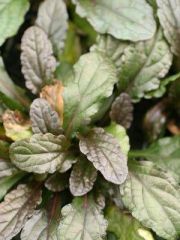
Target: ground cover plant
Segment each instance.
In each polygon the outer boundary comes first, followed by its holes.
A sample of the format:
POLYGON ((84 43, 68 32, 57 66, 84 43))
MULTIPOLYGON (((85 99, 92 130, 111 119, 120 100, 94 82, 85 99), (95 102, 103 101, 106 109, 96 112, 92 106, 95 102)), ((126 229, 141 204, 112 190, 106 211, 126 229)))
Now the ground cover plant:
POLYGON ((166 240, 178 240, 180 236, 180 130, 179 122, 180 116, 180 0, 66 0, 0 0, 0 43, 1 47, 0 68, 0 240, 20 239, 25 240, 166 240))

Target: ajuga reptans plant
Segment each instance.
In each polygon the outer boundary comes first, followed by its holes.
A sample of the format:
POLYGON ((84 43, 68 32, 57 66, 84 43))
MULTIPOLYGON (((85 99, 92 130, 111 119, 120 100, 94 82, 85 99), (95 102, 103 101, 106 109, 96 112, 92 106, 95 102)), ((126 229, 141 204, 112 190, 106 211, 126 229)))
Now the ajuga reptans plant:
POLYGON ((174 0, 74 0, 70 1, 56 0, 33 1, 23 0, 0 0, 0 42, 2 51, 0 63, 0 240, 20 239, 25 240, 155 240, 163 239, 172 240, 178 239, 180 232, 180 129, 177 120, 180 116, 180 0, 174 0), (7 58, 20 63, 21 72, 17 69, 21 82, 15 78, 7 58), (14 60, 10 48, 17 48, 20 54, 14 60), (136 139, 140 139, 141 144, 135 144, 136 139), (11 78, 6 72, 8 67, 11 78), (20 38, 20 45, 16 40, 20 38))

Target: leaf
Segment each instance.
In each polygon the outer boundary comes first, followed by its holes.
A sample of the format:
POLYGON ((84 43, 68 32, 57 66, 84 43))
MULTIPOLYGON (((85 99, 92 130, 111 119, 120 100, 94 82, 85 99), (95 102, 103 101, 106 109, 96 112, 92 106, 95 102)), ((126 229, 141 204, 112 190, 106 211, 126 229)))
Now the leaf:
POLYGON ((46 0, 39 6, 38 16, 36 20, 36 25, 44 30, 47 34, 50 40, 54 46, 55 50, 57 53, 64 47, 64 43, 68 26, 68 15, 67 11, 66 6, 63 0, 46 0))
POLYGON ((121 125, 127 129, 130 128, 133 118, 133 107, 130 96, 126 93, 121 93, 115 100, 112 105, 111 108, 110 116, 112 121, 116 122, 116 123, 121 125))
POLYGON ((86 0, 72 0, 76 5, 76 12, 82 17, 86 17, 87 19, 95 29, 98 33, 108 33, 119 39, 135 41, 144 40, 151 38, 154 34, 156 29, 156 25, 155 21, 153 17, 153 12, 151 7, 147 4, 145 0, 139 0, 135 1, 129 0, 125 0, 117 1, 119 0, 110 1, 98 0, 94 1, 86 0))
POLYGON ((107 133, 101 128, 95 128, 85 137, 80 136, 80 148, 81 152, 87 156, 88 160, 92 162, 95 168, 100 171, 103 175, 105 179, 116 184, 120 184, 124 182, 126 178, 128 173, 127 164, 127 158, 123 153, 118 142, 111 134, 107 133))
POLYGON ((168 72, 172 63, 172 54, 169 47, 163 36, 162 31, 160 27, 153 38, 147 41, 140 42, 134 43, 123 42, 108 36, 106 37, 102 37, 98 40, 98 44, 93 47, 92 51, 98 50, 102 52, 106 52, 106 55, 112 59, 116 66, 118 72, 119 80, 118 87, 120 92, 127 92, 131 97, 134 102, 138 101, 142 98, 149 98, 154 97, 149 94, 158 89, 161 88, 161 84, 164 84, 163 79, 168 72))
POLYGON ((48 84, 52 80, 54 71, 55 71, 56 67, 56 61, 53 55, 52 56, 53 52, 52 48, 51 43, 43 30, 35 26, 34 26, 27 29, 23 36, 21 46, 22 51, 21 55, 22 73, 23 73, 26 80, 26 87, 32 91, 32 93, 37 94, 41 89, 44 85, 48 84))
POLYGON ((8 137, 15 141, 18 140, 25 139, 23 138, 28 138, 32 136, 30 121, 23 116, 21 112, 17 111, 6 110, 3 115, 2 117, 3 121, 3 125, 5 129, 6 135, 8 137))
POLYGON ((71 239, 76 240, 103 240, 106 233, 107 223, 107 222, 104 218, 98 205, 94 202, 92 197, 87 197, 87 196, 83 198, 74 198, 73 203, 65 206, 62 210, 62 216, 63 218, 60 223, 59 228, 59 239, 63 240, 67 240, 71 239))
MULTIPOLYGON (((1 201, 10 189, 20 180, 25 176, 25 173, 21 172, 14 172, 12 175, 0 178, 0 187, 1 185, 0 192, 0 201, 1 201)), ((0 234, 0 238, 1 240, 1 236, 0 234)))
POLYGON ((151 162, 132 162, 129 166, 130 169, 129 176, 125 183, 120 187, 121 191, 122 197, 123 202, 127 208, 131 211, 133 216, 137 219, 145 226, 152 229, 158 235, 163 238, 168 239, 175 239, 178 235, 180 231, 180 193, 179 188, 174 179, 170 177, 167 173, 159 169, 151 162))
MULTIPOLYGON (((5 69, 3 61, 1 57, 0 58, 0 99, 7 107, 21 110, 24 110, 24 106, 26 106, 26 108, 29 104, 29 101, 25 95, 21 90, 20 92, 20 88, 15 85, 8 75, 5 69)), ((1 7, 1 3, 0 5, 1 7)))
POLYGON ((61 82, 59 81, 54 81, 54 83, 50 85, 46 85, 42 90, 40 93, 40 97, 43 98, 48 101, 52 108, 54 110, 58 113, 60 120, 61 124, 63 124, 63 116, 64 108, 63 95, 62 97, 64 88, 61 82))
POLYGON ((2 177, 11 176, 14 172, 18 171, 17 170, 12 164, 9 160, 5 160, 0 158, 0 180, 2 177))
POLYGON ((45 183, 45 187, 49 190, 53 192, 60 192, 64 190, 69 187, 69 174, 63 174, 56 172, 56 173, 52 175, 47 179, 45 183))
POLYGON ((50 205, 48 211, 47 211, 43 209, 40 210, 35 212, 31 218, 27 221, 21 233, 21 240, 58 240, 58 227, 60 220, 60 205, 57 196, 55 196, 50 205))
POLYGON ((70 189, 71 193, 75 196, 82 196, 86 194, 90 191, 92 190, 94 183, 96 180, 97 176, 97 172, 93 165, 85 158, 79 157, 79 158, 78 162, 74 165, 72 170, 69 182, 70 182, 70 189))
POLYGON ((4 200, 0 205, 0 240, 5 240, 3 239, 9 240, 13 238, 14 236, 18 234, 24 225, 28 218, 32 216, 34 212, 34 209, 40 204, 41 200, 41 192, 39 187, 35 187, 35 189, 34 190, 26 185, 19 185, 16 189, 7 194, 4 200))
POLYGON ((153 162, 160 167, 168 171, 171 171, 172 173, 178 180, 180 183, 180 136, 176 136, 172 137, 168 137, 162 138, 155 142, 148 148, 141 151, 135 152, 137 151, 133 152, 140 157, 144 157, 148 160, 153 162))
POLYGON ((0 20, 1 24, 0 31, 0 45, 2 45, 6 39, 16 34, 17 31, 24 20, 24 16, 29 7, 29 3, 28 0, 5 0, 7 1, 1 0, 0 3, 0 20))
POLYGON ((64 98, 64 126, 68 133, 72 130, 76 130, 84 125, 89 124, 95 114, 100 110, 103 105, 105 99, 111 96, 113 89, 114 85, 117 81, 116 75, 116 71, 111 61, 103 55, 99 53, 89 53, 82 56, 79 61, 75 64, 74 69, 74 77, 71 82, 68 82, 68 86, 65 87, 63 96, 64 98))
POLYGON ((180 55, 180 51, 179 47, 180 43, 180 13, 179 2, 175 0, 157 0, 158 10, 158 18, 159 16, 160 23, 163 28, 164 34, 166 38, 171 46, 171 49, 174 54, 178 56, 180 55))
POLYGON ((121 126, 116 124, 117 123, 112 122, 110 125, 105 128, 106 132, 107 132, 113 135, 113 137, 115 137, 119 144, 122 152, 125 156, 127 156, 130 149, 129 137, 128 136, 125 129, 121 126))
POLYGON ((34 133, 43 133, 43 134, 47 133, 51 133, 55 135, 60 135, 58 134, 62 133, 62 129, 60 125, 60 120, 58 115, 56 111, 53 110, 48 102, 44 99, 38 98, 39 99, 35 99, 32 104, 30 110, 30 116, 32 124, 32 129, 34 133))
POLYGON ((106 217, 108 221, 108 231, 114 233, 117 237, 118 240, 153 240, 152 234, 147 230, 134 218, 129 214, 120 210, 119 208, 115 206, 110 206, 106 211, 106 217), (146 236, 146 237, 141 236, 143 235, 146 236))
POLYGON ((0 141, 0 158, 2 158, 6 160, 9 160, 9 148, 10 144, 8 142, 1 140, 0 141))
POLYGON ((66 138, 63 135, 55 136, 49 133, 43 135, 41 134, 35 134, 29 139, 18 141, 12 144, 10 148, 10 157, 13 163, 20 169, 27 172, 32 172, 41 174, 44 173, 53 173, 56 171, 64 172, 68 170, 72 165, 75 161, 69 154, 66 148, 67 148, 66 138))

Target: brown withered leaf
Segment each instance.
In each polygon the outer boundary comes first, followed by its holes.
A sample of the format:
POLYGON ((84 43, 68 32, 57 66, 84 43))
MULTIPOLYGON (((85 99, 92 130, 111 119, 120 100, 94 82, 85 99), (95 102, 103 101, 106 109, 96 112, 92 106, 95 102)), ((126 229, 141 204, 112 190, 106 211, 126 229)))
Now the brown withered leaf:
POLYGON ((30 120, 25 118, 21 112, 17 111, 6 110, 3 115, 2 117, 4 128, 5 128, 6 136, 10 138, 15 141, 31 137, 32 134, 30 120))
POLYGON ((121 125, 127 129, 130 127, 133 119, 133 105, 131 101, 131 97, 126 93, 121 93, 119 97, 116 98, 112 105, 110 113, 111 120, 121 125))
POLYGON ((40 97, 46 99, 54 110, 58 113, 59 117, 60 117, 61 125, 63 124, 63 119, 64 105, 62 93, 64 88, 61 82, 59 81, 55 81, 54 84, 45 86, 42 90, 40 94, 40 97))

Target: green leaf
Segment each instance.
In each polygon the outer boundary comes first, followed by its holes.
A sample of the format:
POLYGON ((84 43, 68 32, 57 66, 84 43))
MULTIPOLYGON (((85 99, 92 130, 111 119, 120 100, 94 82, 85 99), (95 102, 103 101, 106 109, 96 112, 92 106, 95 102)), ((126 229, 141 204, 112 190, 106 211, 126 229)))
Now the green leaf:
POLYGON ((85 158, 81 157, 79 157, 78 161, 73 167, 70 178, 70 189, 71 193, 75 196, 80 196, 84 195, 90 191, 92 190, 94 183, 96 180, 97 176, 97 172, 93 165, 85 158))
POLYGON ((128 213, 124 212, 117 207, 115 206, 111 206, 113 207, 109 207, 106 211, 106 217, 108 221, 108 231, 114 233, 117 237, 118 240, 153 240, 152 234, 139 223, 141 222, 139 222, 128 213))
POLYGON ((53 173, 56 171, 64 172, 68 170, 72 165, 75 161, 69 154, 67 150, 67 145, 65 136, 61 135, 57 136, 48 133, 43 135, 41 134, 37 134, 33 135, 30 139, 27 139, 13 143, 10 148, 10 157, 13 163, 20 169, 29 172, 40 173, 38 174, 47 173, 53 173))
POLYGON ((120 184, 124 182, 126 178, 128 173, 127 162, 127 158, 124 154, 121 149, 118 141, 110 134, 105 132, 104 129, 100 128, 94 128, 86 137, 80 136, 80 148, 81 152, 87 156, 88 160, 92 162, 95 168, 101 172, 105 179, 116 184, 120 184))
POLYGON ((7 194, 4 200, 0 205, 0 239, 5 240, 3 239, 9 240, 11 239, 18 234, 24 225, 28 218, 32 216, 34 212, 34 209, 40 204, 41 200, 41 191, 39 187, 39 186, 32 189, 33 188, 26 186, 28 185, 19 185, 16 189, 7 194))
POLYGON ((155 142, 148 148, 141 151, 132 151, 131 154, 132 156, 143 157, 150 161, 154 162, 157 165, 162 168, 171 172, 178 180, 180 183, 180 136, 176 136, 172 137, 168 137, 162 138, 155 142))
POLYGON ((8 142, 1 140, 0 141, 0 158, 1 158, 9 160, 9 148, 10 144, 8 142))
POLYGON ((129 166, 130 169, 129 176, 125 183, 120 187, 121 191, 122 197, 123 202, 127 208, 131 211, 133 216, 137 219, 145 226, 152 229, 158 235, 163 238, 168 239, 175 239, 180 232, 180 193, 178 184, 165 172, 158 168, 151 162, 131 162, 129 166))
POLYGON ((22 39, 21 47, 22 51, 21 55, 22 73, 23 73, 26 80, 26 87, 32 91, 32 93, 36 94, 40 91, 43 86, 47 84, 52 80, 54 72, 56 68, 56 61, 53 55, 52 56, 53 52, 51 43, 48 38, 45 32, 38 27, 35 26, 28 28, 25 32, 22 39))
POLYGON ((0 0, 0 20, 1 24, 0 31, 0 45, 2 45, 6 39, 7 38, 13 36, 17 31, 20 26, 23 22, 24 20, 24 16, 29 7, 29 1, 27 0, 0 0))
POLYGON ((47 34, 54 47, 56 53, 56 51, 60 51, 64 46, 64 41, 66 37, 66 33, 68 26, 68 21, 67 23, 68 16, 66 8, 66 6, 63 0, 45 0, 40 6, 38 12, 38 16, 36 20, 36 25, 44 30, 47 34))
POLYGON ((160 28, 151 40, 135 43, 122 42, 109 36, 105 37, 100 37, 97 44, 92 49, 92 51, 98 50, 104 53, 113 60, 117 68, 119 78, 119 82, 118 87, 120 92, 126 91, 132 98, 136 102, 143 98, 149 98, 153 97, 148 93, 157 90, 161 87, 161 83, 164 85, 163 79, 168 72, 172 63, 172 54, 170 51, 169 46, 165 40, 162 33, 160 28))
POLYGON ((15 85, 10 78, 7 73, 5 69, 3 61, 1 57, 0 58, 0 101, 1 101, 9 108, 14 110, 17 109, 21 111, 23 111, 25 106, 27 107, 29 104, 29 100, 28 102, 27 98, 20 88, 15 85))
MULTIPOLYGON (((15 173, 10 176, 5 177, 1 178, 0 179, 0 187, 1 185, 0 192, 0 201, 2 200, 9 190, 10 189, 21 179, 25 176, 25 173, 19 172, 17 172, 15 173)), ((1 236, 0 234, 0 238, 1 240, 1 236)))
POLYGON ((59 228, 59 239, 64 240, 71 240, 69 239, 78 240, 103 240, 106 233, 107 223, 107 222, 101 212, 101 210, 98 205, 94 202, 92 197, 88 197, 86 196, 83 198, 74 198, 73 203, 65 206, 62 210, 62 216, 63 218, 60 223, 59 228))
POLYGON ((120 146, 121 150, 125 156, 127 156, 130 149, 129 137, 128 136, 126 132, 125 128, 112 122, 110 125, 105 128, 106 131, 111 134, 116 138, 120 146))
POLYGON ((47 211, 43 209, 36 211, 33 215, 26 223, 21 233, 21 240, 58 240, 58 227, 60 220, 60 207, 59 200, 56 195, 48 207, 48 211, 47 211))
POLYGON ((154 34, 156 29, 156 25, 155 21, 153 17, 153 12, 151 7, 147 4, 145 0, 136 0, 135 2, 131 0, 122 0, 120 1, 116 0, 110 1, 98 0, 94 1, 86 0, 72 0, 76 5, 76 12, 82 17, 86 17, 89 22, 90 22, 97 32, 104 33, 108 33, 119 39, 135 41, 143 40, 151 38, 154 34))
POLYGON ((64 174, 57 172, 56 173, 48 177, 48 178, 45 183, 45 187, 49 190, 53 192, 60 192, 64 190, 69 187, 69 174, 64 174))
POLYGON ((157 0, 158 10, 158 15, 159 19, 164 31, 164 34, 169 43, 170 43, 172 52, 176 55, 180 56, 180 51, 179 47, 180 43, 180 13, 179 2, 176 0, 157 0))
POLYGON ((101 108, 105 100, 112 95, 114 85, 117 81, 115 68, 112 62, 107 58, 103 55, 99 53, 89 53, 82 56, 79 61, 75 64, 74 69, 74 77, 67 84, 64 90, 64 126, 68 133, 90 123, 93 117, 101 108))
POLYGON ((60 119, 57 112, 53 110, 49 103, 45 99, 37 98, 39 99, 35 99, 32 104, 30 110, 30 116, 32 124, 32 129, 34 133, 51 133, 55 135, 60 135, 58 134, 62 133, 62 129, 60 125, 60 119))
POLYGON ((114 101, 111 107, 110 116, 112 121, 116 122, 116 123, 121 125, 127 129, 130 128, 133 118, 133 105, 131 101, 132 101, 130 97, 127 93, 121 93, 114 101))

